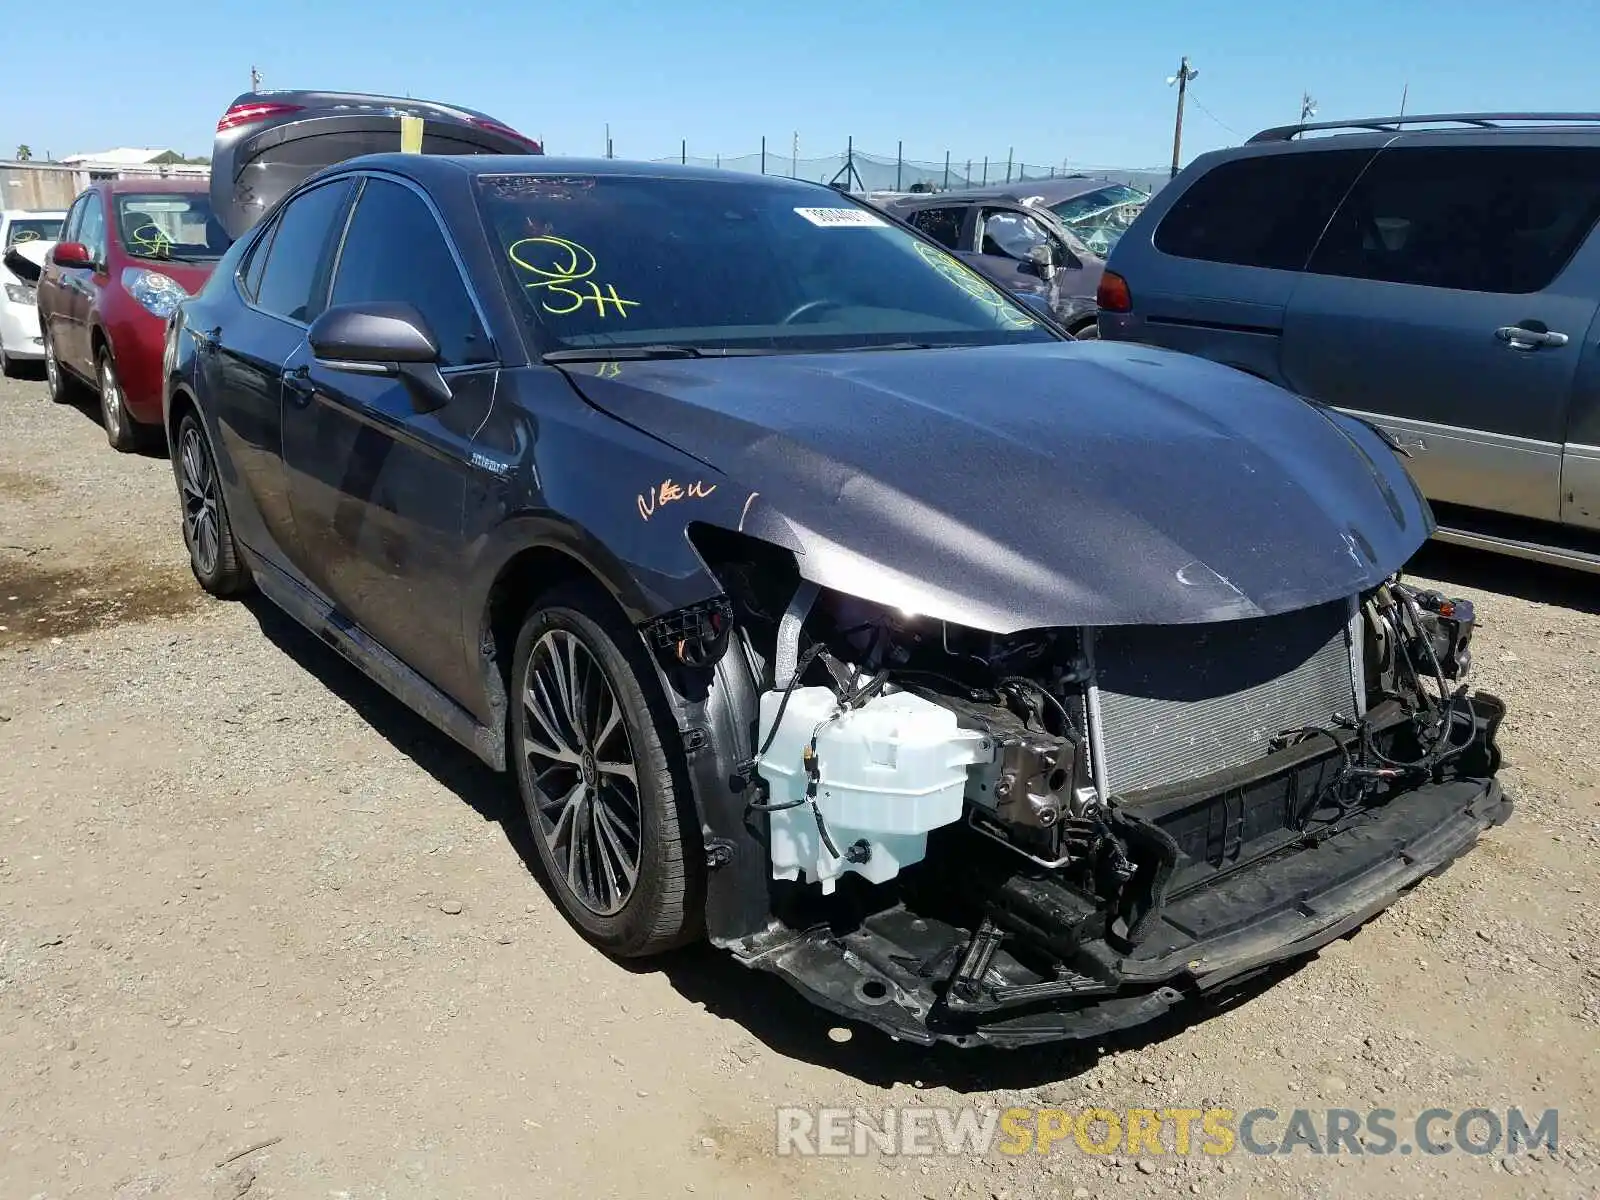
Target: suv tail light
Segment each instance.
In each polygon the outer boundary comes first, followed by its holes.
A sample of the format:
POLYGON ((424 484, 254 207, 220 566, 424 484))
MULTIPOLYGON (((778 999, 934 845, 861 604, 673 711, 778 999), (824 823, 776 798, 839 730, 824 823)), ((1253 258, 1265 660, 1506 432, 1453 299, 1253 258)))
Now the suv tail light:
POLYGON ((227 110, 219 120, 216 128, 218 133, 303 110, 303 106, 290 104, 265 102, 235 104, 227 110))
POLYGON ((497 121, 491 119, 479 117, 469 117, 467 122, 474 126, 518 141, 528 146, 533 153, 543 154, 541 143, 497 121))
POLYGON ((1106 269, 1102 274, 1097 291, 1097 303, 1100 310, 1112 313, 1127 313, 1132 311, 1131 295, 1127 282, 1121 275, 1106 269))

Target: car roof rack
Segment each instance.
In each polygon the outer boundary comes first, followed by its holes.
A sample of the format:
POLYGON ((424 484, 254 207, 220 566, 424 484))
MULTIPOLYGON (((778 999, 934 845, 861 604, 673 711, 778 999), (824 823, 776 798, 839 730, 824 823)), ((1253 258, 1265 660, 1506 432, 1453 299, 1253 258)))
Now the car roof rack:
POLYGON ((1297 124, 1269 128, 1250 137, 1247 144, 1292 140, 1298 135, 1309 132, 1335 130, 1397 131, 1403 126, 1430 124, 1451 124, 1494 129, 1506 122, 1531 122, 1547 124, 1585 123, 1600 124, 1600 113, 1456 113, 1451 114, 1425 114, 1297 124))

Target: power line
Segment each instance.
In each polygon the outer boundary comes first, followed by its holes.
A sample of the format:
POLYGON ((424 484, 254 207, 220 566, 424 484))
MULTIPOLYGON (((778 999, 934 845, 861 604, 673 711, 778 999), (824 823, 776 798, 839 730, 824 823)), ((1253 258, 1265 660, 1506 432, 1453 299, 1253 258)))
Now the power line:
POLYGON ((1197 96, 1191 94, 1189 98, 1201 112, 1226 131, 1236 137, 1243 138, 1242 134, 1212 113, 1197 96))

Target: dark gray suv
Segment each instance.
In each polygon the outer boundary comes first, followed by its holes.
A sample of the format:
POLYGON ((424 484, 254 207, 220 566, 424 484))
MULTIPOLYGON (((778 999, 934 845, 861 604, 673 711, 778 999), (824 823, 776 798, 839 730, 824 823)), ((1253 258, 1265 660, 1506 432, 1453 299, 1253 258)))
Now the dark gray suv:
POLYGON ((1244 145, 1201 156, 1155 196, 1113 251, 1098 294, 1103 338, 1142 341, 1213 358, 1369 420, 1388 431, 1439 516, 1439 538, 1600 571, 1600 235, 1600 114, 1455 114, 1289 126, 1263 131, 1244 145))

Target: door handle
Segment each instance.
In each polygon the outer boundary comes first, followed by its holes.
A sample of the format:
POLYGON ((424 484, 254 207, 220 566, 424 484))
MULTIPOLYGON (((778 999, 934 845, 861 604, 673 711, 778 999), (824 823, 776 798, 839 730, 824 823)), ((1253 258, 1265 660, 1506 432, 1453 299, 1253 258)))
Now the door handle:
POLYGON ((1542 348, 1559 348, 1568 344, 1568 334, 1547 330, 1541 322, 1529 321, 1521 324, 1501 327, 1496 330, 1496 336, 1514 349, 1522 351, 1530 351, 1542 348))
POLYGON ((315 389, 309 377, 309 369, 302 366, 285 373, 282 379, 282 384, 287 400, 297 408, 304 408, 311 402, 315 389))

